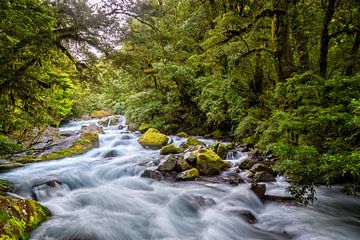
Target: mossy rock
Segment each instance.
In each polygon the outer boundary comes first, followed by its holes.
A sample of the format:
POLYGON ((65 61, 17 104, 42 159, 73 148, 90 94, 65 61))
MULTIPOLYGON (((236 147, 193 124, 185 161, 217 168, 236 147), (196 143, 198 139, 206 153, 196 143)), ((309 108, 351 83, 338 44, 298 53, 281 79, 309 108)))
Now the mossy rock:
POLYGON ((17 162, 24 163, 28 163, 41 161, 45 161, 64 158, 82 154, 86 152, 95 147, 99 146, 98 136, 98 132, 88 132, 81 135, 80 139, 76 140, 69 148, 64 148, 54 152, 48 153, 50 154, 40 155, 40 156, 36 158, 29 156, 24 157, 17 160, 15 161, 17 162))
POLYGON ((206 144, 199 140, 194 137, 189 137, 185 143, 181 144, 181 146, 179 147, 186 148, 187 148, 191 146, 195 147, 199 145, 203 147, 207 146, 206 145, 206 144))
POLYGON ((8 192, 12 191, 14 186, 12 182, 11 184, 11 182, 6 180, 0 179, 0 195, 4 193, 4 192, 8 192))
POLYGON ((190 136, 186 133, 184 132, 180 132, 176 134, 176 136, 186 138, 187 138, 190 136))
POLYGON ((200 149, 197 156, 197 165, 196 163, 197 168, 201 174, 208 175, 214 175, 218 174, 222 171, 230 167, 228 162, 223 161, 213 150, 209 149, 200 149))
POLYGON ((170 145, 167 145, 161 148, 160 153, 162 155, 175 154, 182 153, 184 150, 183 149, 178 147, 173 144, 168 144, 170 145))
POLYGON ((90 116, 93 118, 100 118, 107 117, 112 115, 112 111, 110 110, 103 109, 101 110, 95 110, 92 112, 91 112, 90 116))
POLYGON ((141 133, 145 133, 149 128, 151 128, 150 124, 146 123, 142 123, 138 128, 137 130, 141 132, 141 133))
POLYGON ((199 169, 193 168, 188 170, 187 170, 180 173, 175 177, 177 178, 175 179, 184 181, 189 180, 194 180, 194 179, 199 177, 200 175, 200 174, 198 170, 199 169))
POLYGON ((229 144, 225 144, 226 149, 229 151, 235 149, 235 147, 233 143, 227 143, 229 144))
POLYGON ((228 150, 227 150, 225 145, 224 144, 217 141, 211 144, 209 148, 215 152, 223 159, 226 157, 228 150))
POLYGON ((151 128, 150 127, 138 140, 138 141, 144 148, 155 149, 159 149, 166 145, 168 141, 168 137, 164 134, 160 133, 157 129, 151 128))
POLYGON ((9 240, 29 239, 31 231, 35 229, 38 225, 47 219, 50 214, 49 210, 33 200, 25 199, 21 199, 13 197, 8 197, 0 196, 0 239, 9 240))
POLYGON ((191 168, 191 167, 187 161, 183 159, 181 159, 177 161, 175 169, 177 170, 175 171, 181 172, 191 168))

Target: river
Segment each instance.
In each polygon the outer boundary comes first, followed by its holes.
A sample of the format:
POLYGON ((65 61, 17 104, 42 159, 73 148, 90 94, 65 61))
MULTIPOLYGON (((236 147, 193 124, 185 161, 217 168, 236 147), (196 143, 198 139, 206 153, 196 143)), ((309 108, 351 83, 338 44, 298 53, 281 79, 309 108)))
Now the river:
MULTIPOLYGON (((155 240, 159 239, 204 240, 256 239, 261 240, 301 239, 303 240, 318 239, 360 239, 360 202, 358 197, 349 197, 340 192, 340 188, 335 187, 331 189, 324 188, 318 189, 317 200, 313 205, 306 207, 281 203, 262 203, 245 183, 237 186, 202 182, 176 182, 158 181, 140 177, 141 172, 147 167, 152 165, 161 158, 158 150, 145 150, 136 142, 139 134, 128 132, 126 128, 120 130, 118 126, 110 126, 105 129, 105 134, 100 135, 100 147, 79 156, 46 162, 35 163, 0 174, 0 178, 10 180, 16 184, 16 194, 23 197, 36 199, 51 210, 52 217, 33 232, 31 240, 155 240), (250 222, 243 214, 250 213, 257 219, 250 222), (46 181, 54 181, 55 188, 44 185, 46 181), (113 157, 105 157, 111 150, 113 157)), ((267 194, 285 194, 284 189, 286 183, 279 178, 277 182, 267 184, 267 194)), ((64 126, 59 130, 75 130, 92 122, 72 122, 64 126)), ((186 139, 173 137, 175 144, 179 144, 186 139)), ((125 120, 121 118, 121 125, 125 120)), ((211 143, 210 139, 205 143, 211 143)), ((239 158, 244 156, 240 153, 239 158)))

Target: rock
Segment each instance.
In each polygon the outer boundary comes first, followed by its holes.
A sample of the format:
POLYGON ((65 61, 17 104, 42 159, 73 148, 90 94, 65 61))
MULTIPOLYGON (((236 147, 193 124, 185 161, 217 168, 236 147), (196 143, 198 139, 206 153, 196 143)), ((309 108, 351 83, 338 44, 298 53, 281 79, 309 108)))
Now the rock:
POLYGON ((169 155, 168 155, 162 160, 158 166, 158 170, 161 171, 171 171, 175 169, 176 164, 178 160, 178 156, 171 154, 169 155))
POLYGON ((226 158, 227 152, 228 152, 225 145, 221 143, 220 143, 217 148, 216 152, 222 159, 226 158))
POLYGON ((215 205, 217 203, 211 198, 207 198, 200 196, 194 196, 191 201, 193 206, 197 206, 199 208, 206 207, 210 207, 215 205))
POLYGON ((104 127, 112 126, 118 124, 118 119, 116 117, 112 116, 104 118, 102 118, 102 119, 98 121, 98 124, 104 127))
POLYGON ((168 140, 168 137, 164 134, 160 133, 158 130, 151 128, 150 127, 138 140, 138 142, 145 148, 155 149, 159 149, 167 144, 168 140))
POLYGON ((251 167, 250 171, 255 173, 258 172, 266 171, 267 172, 272 172, 272 169, 265 165, 261 163, 257 163, 255 164, 251 167))
POLYGON ((190 152, 186 152, 184 155, 184 160, 185 160, 189 163, 193 163, 197 158, 198 151, 188 151, 190 152))
POLYGON ((263 199, 266 201, 279 202, 283 203, 296 204, 296 202, 295 198, 294 198, 290 196, 279 196, 269 195, 265 195, 263 199))
POLYGON ((176 179, 179 180, 193 180, 198 177, 199 177, 199 173, 198 169, 194 168, 187 170, 180 173, 176 176, 176 179))
POLYGON ((49 210, 33 200, 25 199, 21 199, 14 197, 9 196, 5 197, 0 195, 0 239, 27 239, 30 237, 31 231, 41 223, 47 219, 50 214, 49 210))
POLYGON ((150 178, 157 180, 162 180, 163 176, 162 173, 155 168, 155 169, 145 169, 141 175, 141 177, 150 178))
POLYGON ((242 182, 243 182, 243 181, 240 176, 236 173, 232 172, 233 173, 230 173, 224 176, 221 176, 222 180, 222 182, 224 182, 231 185, 237 185, 242 182))
POLYGON ((14 186, 13 183, 10 182, 6 180, 0 179, 0 195, 6 192, 10 192, 14 190, 14 186))
POLYGON ((224 161, 213 151, 209 149, 200 149, 198 154, 197 157, 197 162, 196 164, 197 168, 201 174, 210 175, 214 175, 218 174, 223 170, 228 168, 230 164, 224 161))
POLYGON ((253 179, 254 179, 255 182, 270 182, 275 181, 275 179, 273 175, 268 172, 264 171, 260 171, 262 172, 256 172, 253 179))
POLYGON ((238 167, 241 169, 250 169, 258 162, 250 158, 247 158, 245 159, 238 164, 238 167))
POLYGON ((83 115, 82 114, 81 119, 85 121, 91 120, 91 117, 88 115, 83 115))
POLYGON ((160 153, 162 155, 175 154, 183 152, 183 149, 178 147, 173 144, 168 144, 170 145, 167 145, 161 148, 160 153))
POLYGON ((206 145, 206 144, 199 140, 193 137, 189 137, 186 142, 181 144, 180 147, 185 148, 189 148, 187 147, 193 146, 195 147, 201 145, 199 146, 205 147, 206 145))
POLYGON ((225 146, 227 151, 234 150, 235 148, 234 144, 232 143, 227 144, 225 146))
POLYGON ((101 110, 95 110, 90 114, 91 118, 100 118, 107 117, 112 115, 112 111, 107 109, 103 109, 101 110))
POLYGON ((215 152, 216 152, 218 147, 220 143, 221 142, 216 141, 212 143, 209 147, 209 148, 215 152))
POLYGON ((259 199, 263 199, 265 195, 266 189, 266 185, 262 183, 263 184, 253 183, 252 182, 250 189, 257 195, 259 199))
POLYGON ((118 156, 117 151, 116 150, 113 150, 109 151, 109 152, 105 154, 104 158, 110 158, 118 156))
POLYGON ((245 175, 246 178, 253 178, 255 174, 256 173, 250 172, 252 171, 247 171, 245 175))
POLYGON ((128 130, 132 132, 137 131, 138 127, 139 129, 139 124, 135 123, 129 123, 128 126, 128 130))
POLYGON ((68 137, 75 136, 78 134, 77 131, 60 131, 59 134, 60 132, 60 136, 68 137))
POLYGON ((141 123, 141 124, 138 128, 137 130, 141 132, 141 133, 145 133, 149 128, 151 128, 150 124, 146 123, 141 123))
POLYGON ((19 167, 23 166, 23 164, 7 160, 0 160, 0 170, 5 170, 19 167))
POLYGON ((186 138, 187 138, 190 136, 186 133, 184 132, 180 132, 176 134, 176 136, 186 138))
POLYGON ((254 224, 257 223, 257 220, 253 212, 249 210, 243 209, 245 210, 232 210, 230 213, 237 216, 241 218, 250 224, 254 224))
POLYGON ((181 159, 177 161, 176 166, 175 168, 177 172, 181 172, 191 168, 191 167, 187 161, 183 159, 181 159))

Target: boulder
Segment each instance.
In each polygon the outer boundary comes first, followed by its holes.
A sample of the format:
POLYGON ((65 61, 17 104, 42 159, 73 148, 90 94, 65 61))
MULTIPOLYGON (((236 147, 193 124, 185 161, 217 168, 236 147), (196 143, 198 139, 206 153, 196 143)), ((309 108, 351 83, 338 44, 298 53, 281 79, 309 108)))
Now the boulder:
POLYGON ((193 180, 198 177, 199 177, 199 173, 198 169, 194 168, 187 170, 180 173, 176 176, 176 179, 179 180, 193 180))
POLYGON ((181 172, 191 168, 191 167, 187 161, 183 159, 181 159, 177 161, 175 169, 177 170, 175 171, 181 172))
POLYGON ((158 170, 161 171, 170 171, 174 170, 177 162, 179 158, 175 155, 171 154, 169 155, 168 155, 162 160, 158 166, 158 170))
POLYGON ((272 172, 272 169, 265 165, 261 163, 257 163, 255 164, 251 167, 250 171, 255 173, 258 172, 266 171, 267 172, 272 172))
POLYGON ((100 110, 95 110, 90 114, 91 118, 100 118, 107 117, 111 115, 112 115, 112 111, 107 109, 104 109, 100 110))
POLYGON ((186 152, 184 155, 184 160, 185 160, 189 163, 193 163, 197 158, 198 151, 188 151, 190 152, 186 152))
POLYGON ((175 154, 183 152, 183 149, 178 147, 173 144, 168 144, 170 145, 167 145, 161 148, 160 153, 162 155, 175 154))
POLYGON ((265 171, 260 171, 262 172, 256 172, 253 179, 254 179, 255 182, 270 182, 275 181, 275 180, 274 176, 270 173, 265 171))
POLYGON ((225 145, 221 143, 220 143, 217 148, 216 152, 222 159, 226 158, 227 152, 228 152, 225 145))
POLYGON ((144 148, 155 149, 159 149, 166 145, 169 139, 168 138, 166 135, 161 133, 157 130, 153 128, 149 128, 138 140, 138 141, 144 148))
POLYGON ((0 196, 3 193, 7 192, 11 192, 13 190, 14 186, 12 183, 6 180, 0 179, 0 196))
POLYGON ((210 175, 215 175, 220 173, 221 171, 230 167, 230 164, 222 160, 213 150, 207 149, 200 149, 197 156, 197 162, 196 164, 197 168, 201 174, 210 175))
POLYGON ((191 204, 192 206, 196 206, 197 208, 210 207, 216 205, 216 202, 211 198, 207 198, 200 196, 194 196, 191 200, 191 204))
POLYGON ((137 130, 141 132, 141 133, 145 133, 149 128, 151 128, 150 124, 146 123, 142 123, 138 128, 137 130))
POLYGON ((116 150, 112 150, 108 152, 107 152, 104 157, 105 158, 110 158, 118 156, 117 151, 116 150))
POLYGON ((252 182, 250 189, 257 195, 259 199, 263 199, 265 195, 266 189, 266 185, 262 183, 263 184, 253 183, 252 182))
POLYGON ((146 169, 142 172, 141 177, 150 178, 157 180, 162 180, 163 177, 161 172, 155 169, 149 169, 151 168, 147 169, 146 169))
POLYGON ((128 130, 132 132, 137 131, 139 127, 139 124, 135 123, 129 123, 128 126, 128 130))
POLYGON ((243 160, 238 164, 238 167, 241 169, 250 169, 258 162, 250 158, 247 158, 243 160))
POLYGON ((176 136, 186 138, 187 138, 190 136, 186 133, 184 132, 180 132, 176 134, 176 136))
POLYGON ((41 223, 45 221, 50 214, 49 210, 33 200, 27 199, 21 199, 14 197, 9 196, 5 197, 0 195, 0 239, 27 239, 30 237, 31 231, 37 227, 41 223))
POLYGON ((116 117, 112 116, 110 117, 102 118, 102 119, 98 121, 98 124, 105 127, 110 126, 112 126, 118 124, 118 119, 116 117))
POLYGON ((206 144, 199 140, 193 137, 189 137, 186 142, 181 144, 180 147, 185 148, 189 148, 187 147, 193 146, 195 147, 200 145, 201 147, 205 147, 206 145, 206 144))

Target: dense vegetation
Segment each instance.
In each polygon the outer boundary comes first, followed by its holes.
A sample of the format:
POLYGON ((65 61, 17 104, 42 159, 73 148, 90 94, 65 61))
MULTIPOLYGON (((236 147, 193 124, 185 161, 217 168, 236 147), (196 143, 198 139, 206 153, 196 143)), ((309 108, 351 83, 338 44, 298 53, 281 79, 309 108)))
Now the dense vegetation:
POLYGON ((79 116, 97 108, 112 108, 115 113, 124 112, 130 122, 147 123, 168 133, 182 131, 204 134, 219 130, 239 142, 252 145, 264 152, 272 152, 280 158, 275 168, 292 179, 294 194, 305 195, 313 191, 313 185, 345 183, 350 194, 360 182, 360 3, 356 0, 274 0, 270 1, 250 0, 224 0, 104 1, 100 4, 90 7, 83 1, 65 1, 15 0, 1 2, 0 33, 0 96, 1 100, 0 131, 0 154, 16 150, 18 146, 7 137, 19 141, 35 127, 41 128, 49 124, 57 124, 61 118, 68 116, 79 116), (105 53, 98 60, 92 50, 105 53))

